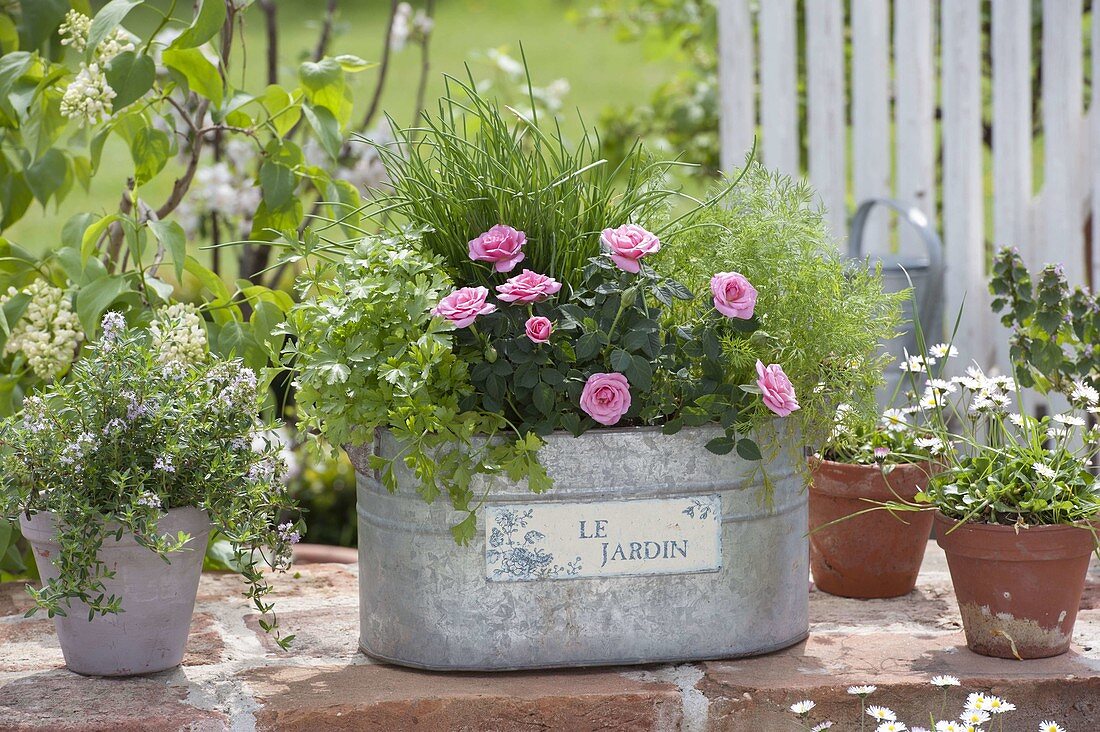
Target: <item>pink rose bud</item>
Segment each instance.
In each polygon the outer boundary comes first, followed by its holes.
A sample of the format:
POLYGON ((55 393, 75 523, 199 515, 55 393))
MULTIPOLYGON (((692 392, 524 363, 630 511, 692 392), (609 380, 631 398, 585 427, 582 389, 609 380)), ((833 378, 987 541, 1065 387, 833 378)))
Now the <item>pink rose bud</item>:
POLYGON ((617 373, 594 373, 587 380, 580 399, 580 408, 595 421, 607 426, 615 425, 629 409, 631 404, 630 385, 624 375, 617 373))
POLYGON ((470 260, 492 262, 496 272, 511 272, 519 262, 524 261, 525 255, 522 249, 526 242, 525 233, 509 226, 497 224, 476 238, 468 242, 470 260))
POLYGON ((561 288, 561 284, 552 278, 529 270, 524 269, 522 273, 509 279, 503 284, 496 287, 499 299, 506 302, 534 303, 542 301, 557 293, 561 288))
POLYGON ((548 318, 541 316, 533 316, 526 321, 525 328, 527 337, 534 343, 545 343, 549 341, 552 330, 552 323, 548 318))
POLYGON ((485 315, 496 311, 496 306, 486 301, 489 293, 485 287, 466 287, 456 290, 442 299, 438 305, 431 311, 433 315, 444 318, 450 321, 458 328, 463 328, 472 324, 479 315, 485 315))
POLYGON ((601 243, 609 252, 612 260, 619 268, 627 272, 636 273, 640 272, 640 265, 638 260, 659 250, 661 245, 658 237, 639 226, 632 224, 626 224, 615 229, 604 229, 601 234, 601 243))
POLYGON ((764 404, 777 415, 785 417, 801 407, 798 404, 793 386, 780 365, 772 364, 765 367, 759 359, 756 365, 758 376, 757 385, 761 391, 764 404))
POLYGON ((722 272, 714 275, 711 280, 710 285, 714 300, 714 306, 720 313, 729 318, 750 319, 753 315, 758 292, 742 274, 735 272, 722 272))

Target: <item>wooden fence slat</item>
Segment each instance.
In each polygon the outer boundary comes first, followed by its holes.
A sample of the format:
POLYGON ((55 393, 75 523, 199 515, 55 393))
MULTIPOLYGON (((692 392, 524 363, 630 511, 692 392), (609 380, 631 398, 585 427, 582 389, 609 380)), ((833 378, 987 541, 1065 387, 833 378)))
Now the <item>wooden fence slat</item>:
POLYGON ((1044 0, 1042 31, 1042 73, 1044 168, 1042 200, 1043 260, 1064 263, 1067 275, 1073 285, 1084 282, 1083 231, 1081 215, 1081 195, 1082 57, 1082 0, 1044 0))
MULTIPOLYGON (((933 32, 931 0, 907 0, 895 3, 894 31, 895 97, 896 197, 922 211, 929 221, 937 221, 935 192, 933 135, 934 129, 935 82, 933 75, 933 32)), ((922 239, 910 226, 900 227, 900 246, 907 251, 923 251, 922 239)))
POLYGON ((720 125, 720 152, 722 170, 729 172, 743 164, 745 154, 752 147, 756 124, 755 95, 755 63, 752 19, 748 0, 719 0, 718 11, 719 53, 719 88, 721 104, 720 125))
MULTIPOLYGON (((851 5, 853 58, 852 79, 853 175, 856 205, 865 198, 890 195, 891 187, 889 107, 889 0, 853 0, 851 5)), ((889 251, 887 217, 883 211, 875 211, 869 220, 864 235, 864 252, 889 251)))
POLYGON ((844 14, 841 0, 812 0, 805 3, 806 25, 809 149, 809 175, 825 208, 830 231, 840 242, 847 232, 847 187, 846 168, 847 126, 845 116, 844 14))
POLYGON ((760 5, 759 19, 760 35, 769 42, 760 44, 760 95, 763 162, 769 167, 797 176, 800 172, 796 86, 796 58, 797 52, 795 12, 794 0, 770 0, 760 5))
MULTIPOLYGON (((992 62, 992 97, 993 245, 996 250, 1004 246, 1018 247, 1026 262, 1033 265, 1037 255, 1031 219, 1031 205, 1033 185, 1032 163, 1031 22, 1031 0, 1004 0, 992 4, 991 42, 992 62)), ((1001 370, 1007 372, 1009 367, 1008 334, 998 323, 995 328, 996 361, 1001 370)))
POLYGON ((994 247, 1017 246, 1030 264, 1034 250, 1028 218, 1033 185, 1031 143, 1032 139, 1031 50, 1031 35, 1030 0, 1004 0, 992 4, 992 58, 993 64, 992 97, 993 131, 994 247))
POLYGON ((984 201, 982 187, 981 71, 980 0, 942 0, 942 73, 943 201, 943 224, 947 270, 945 321, 952 324, 965 298, 965 308, 956 341, 966 346, 970 357, 982 364, 991 364, 996 356, 988 325, 991 321, 986 286, 986 257, 984 241, 984 201))
POLYGON ((1093 291, 1100 291, 1100 150, 1095 149, 1100 145, 1100 22, 1097 22, 1097 5, 1094 3, 1091 44, 1091 62, 1092 72, 1091 99, 1089 115, 1091 135, 1090 144, 1090 168, 1092 176, 1091 214, 1092 218, 1091 241, 1091 277, 1090 281, 1093 291))

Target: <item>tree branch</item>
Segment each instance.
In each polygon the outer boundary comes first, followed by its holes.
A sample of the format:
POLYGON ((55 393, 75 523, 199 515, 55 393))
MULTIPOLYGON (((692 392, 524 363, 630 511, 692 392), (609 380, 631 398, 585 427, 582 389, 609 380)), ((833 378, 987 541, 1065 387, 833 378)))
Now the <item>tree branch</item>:
POLYGON ((260 0, 259 4, 264 13, 266 33, 266 45, 267 81, 268 85, 278 84, 278 44, 277 11, 274 0, 260 0))
POLYGON ((387 76, 392 43, 392 31, 399 5, 399 0, 391 0, 391 11, 389 20, 387 24, 382 56, 380 62, 378 81, 369 107, 366 114, 359 127, 360 131, 366 130, 373 119, 378 109, 387 76))
POLYGON ((320 36, 313 54, 313 59, 315 62, 321 60, 327 52, 331 40, 337 7, 338 0, 328 0, 324 19, 320 36))
MULTIPOLYGON (((432 35, 431 30, 427 30, 421 39, 421 65, 416 96, 416 104, 411 124, 414 128, 418 125, 424 106, 428 77, 430 70, 430 46, 432 35)), ((434 12, 435 0, 426 0, 425 15, 430 24, 434 19, 434 12)))
MULTIPOLYGON (((113 274, 117 269, 119 262, 119 258, 125 238, 125 231, 121 223, 117 221, 109 225, 108 230, 109 243, 104 263, 108 271, 113 274)), ((119 214, 127 215, 133 210, 133 195, 135 184, 134 177, 129 177, 119 204, 119 214)))
MULTIPOLYGON (((173 212, 182 201, 190 186, 197 169, 204 141, 204 135, 193 134, 191 142, 191 154, 186 168, 183 174, 175 180, 172 190, 167 200, 156 211, 157 219, 163 219, 173 212)), ((195 118, 201 121, 205 118, 210 102, 204 99, 199 104, 196 110, 195 118)), ((197 129, 197 125, 192 125, 193 128, 197 129)))

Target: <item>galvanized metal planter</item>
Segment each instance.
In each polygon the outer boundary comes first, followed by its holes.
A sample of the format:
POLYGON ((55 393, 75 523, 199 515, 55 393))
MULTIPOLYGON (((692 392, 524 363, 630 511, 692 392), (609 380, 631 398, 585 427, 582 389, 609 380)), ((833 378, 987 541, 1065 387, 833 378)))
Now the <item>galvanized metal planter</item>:
MULTIPOLYGON (((426 506, 417 494, 412 474, 398 471, 399 491, 390 495, 369 468, 370 447, 348 449, 358 477, 361 649, 370 656, 404 665, 437 670, 490 670, 660 662, 740 657, 773 651, 801 641, 808 633, 808 581, 807 502, 802 471, 803 451, 784 433, 770 439, 788 443, 764 464, 709 453, 703 446, 721 430, 705 426, 668 436, 653 428, 593 430, 578 438, 563 433, 550 436, 540 456, 556 485, 550 492, 535 496, 522 485, 500 480, 490 487, 478 537, 467 547, 456 546, 448 527, 461 518, 442 500, 426 506), (762 502, 763 466, 774 492, 770 507, 762 502)), ((372 447, 382 455, 395 456, 400 446, 386 433, 372 447)))

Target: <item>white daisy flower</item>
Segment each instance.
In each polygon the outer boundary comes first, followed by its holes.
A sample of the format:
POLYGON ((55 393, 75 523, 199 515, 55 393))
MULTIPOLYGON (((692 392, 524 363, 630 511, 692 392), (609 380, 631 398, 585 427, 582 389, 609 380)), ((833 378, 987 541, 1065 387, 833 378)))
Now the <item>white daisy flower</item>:
POLYGON ((1013 413, 1009 415, 1009 419, 1016 427, 1023 428, 1027 424, 1028 420, 1024 415, 1017 413, 1013 413))
POLYGON ((1086 423, 1084 419, 1071 414, 1059 414, 1052 417, 1053 420, 1064 425, 1069 425, 1079 427, 1084 427, 1086 423))
POLYGON ((1054 480, 1056 477, 1056 471, 1045 464, 1040 462, 1036 462, 1032 464, 1033 471, 1040 476, 1049 480, 1054 480))
POLYGON ((949 675, 938 675, 933 677, 930 681, 931 684, 938 687, 959 686, 961 682, 957 677, 949 675))
POLYGON ((810 732, 822 732, 829 729, 833 726, 833 722, 828 720, 827 720, 812 727, 810 732))
POLYGON ((877 687, 873 685, 864 685, 860 686, 852 686, 848 687, 847 692, 848 694, 862 697, 868 696, 877 690, 877 687))
POLYGON ((992 411, 994 405, 990 398, 985 393, 978 393, 973 398, 969 407, 969 412, 978 413, 992 411))
POLYGON ((972 710, 976 710, 981 711, 987 708, 989 701, 989 697, 983 693, 977 692, 972 692, 967 697, 964 708, 969 711, 972 710))
POLYGON ((922 373, 926 372, 928 367, 936 363, 936 358, 930 357, 926 360, 922 355, 910 355, 906 350, 904 353, 904 361, 898 366, 903 372, 914 373, 922 373))
POLYGON ((930 355, 936 358, 949 358, 958 356, 959 352, 957 348, 946 343, 939 343, 930 347, 929 351, 930 355))
POLYGON ((963 727, 962 727, 954 721, 937 721, 935 727, 936 732, 963 732, 963 727))
POLYGON ((888 708, 872 705, 866 709, 866 714, 876 720, 889 722, 896 721, 896 714, 888 708))
POLYGON ((915 445, 920 448, 927 450, 931 455, 939 455, 945 451, 945 444, 940 438, 932 437, 922 438, 915 439, 915 445))
POLYGON ((1048 438, 1056 440, 1062 438, 1067 437, 1069 433, 1067 429, 1058 427, 1053 427, 1048 428, 1047 432, 1048 438))
POLYGON ((958 384, 971 391, 978 391, 984 387, 984 381, 970 376, 956 376, 951 379, 952 383, 958 384))
POLYGON ((993 696, 989 700, 988 711, 997 714, 1010 712, 1016 710, 1015 705, 998 697, 993 696))
POLYGON ((1082 381, 1076 381, 1070 393, 1069 397, 1071 401, 1081 404, 1096 405, 1100 400, 1100 392, 1090 385, 1082 381))
POLYGON ((906 732, 907 726, 903 723, 895 721, 887 721, 889 722, 884 722, 876 727, 876 732, 906 732))
POLYGON ((803 700, 791 705, 790 710, 793 713, 799 716, 803 716, 809 713, 816 705, 814 701, 810 700, 803 700))
POLYGON ((905 431, 908 427, 908 421, 906 415, 901 409, 892 408, 884 411, 881 418, 881 423, 888 432, 896 433, 905 431))
POLYGON ((1066 732, 1060 725, 1053 721, 1048 721, 1040 722, 1039 729, 1040 732, 1066 732))
POLYGON ((987 712, 982 710, 967 710, 959 717, 961 722, 971 725, 978 725, 986 723, 991 719, 991 715, 987 712))
POLYGON ((956 384, 951 381, 944 379, 929 379, 926 384, 927 388, 935 391, 941 394, 954 394, 957 390, 956 384))

